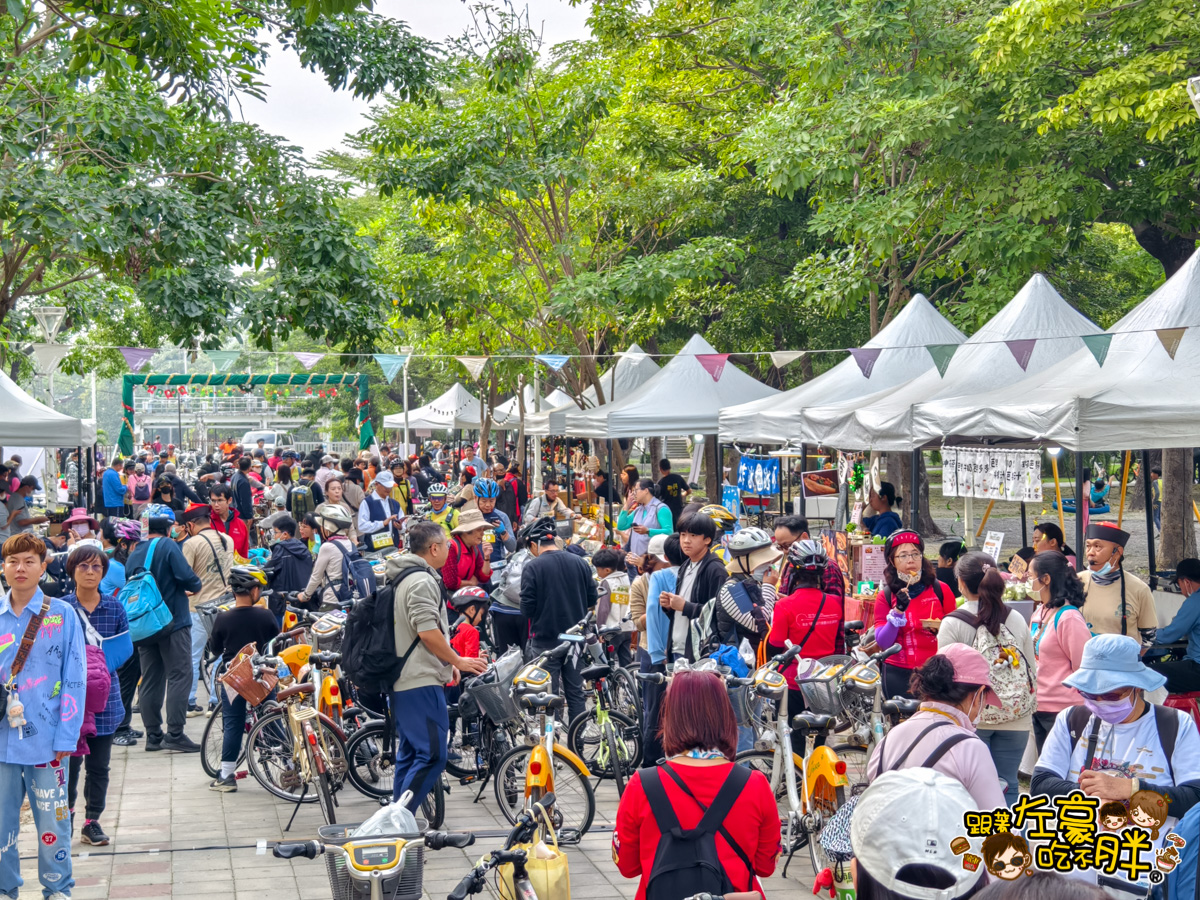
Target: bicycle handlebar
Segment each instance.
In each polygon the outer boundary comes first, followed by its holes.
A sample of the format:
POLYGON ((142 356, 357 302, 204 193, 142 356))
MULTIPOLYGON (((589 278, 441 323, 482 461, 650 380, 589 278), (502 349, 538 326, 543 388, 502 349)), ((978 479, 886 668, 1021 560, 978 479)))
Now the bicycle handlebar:
POLYGON ((649 683, 656 684, 663 684, 667 682, 667 677, 664 673, 648 672, 638 672, 634 674, 638 680, 649 683))
POLYGON ((870 659, 881 662, 900 652, 902 648, 900 644, 896 643, 887 649, 874 654, 870 655, 870 659))
POLYGON ((470 833, 427 832, 425 836, 425 845, 432 850, 440 850, 446 847, 452 847, 461 849, 475 844, 475 835, 470 833))
POLYGON ((289 859, 303 856, 309 859, 314 859, 325 852, 325 846, 319 841, 312 840, 303 842, 285 843, 279 843, 275 844, 272 851, 274 856, 281 859, 289 859))

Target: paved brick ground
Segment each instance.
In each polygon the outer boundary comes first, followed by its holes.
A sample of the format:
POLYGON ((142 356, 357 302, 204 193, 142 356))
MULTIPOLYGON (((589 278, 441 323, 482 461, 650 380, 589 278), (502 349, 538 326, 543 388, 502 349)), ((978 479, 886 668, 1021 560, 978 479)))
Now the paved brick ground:
MULTIPOLYGON (((210 791, 197 755, 147 753, 141 744, 131 749, 114 747, 108 806, 101 823, 114 840, 109 848, 91 848, 76 839, 73 849, 76 900, 151 898, 230 898, 234 900, 317 900, 332 897, 323 860, 278 860, 258 848, 258 843, 314 837, 323 821, 316 804, 305 804, 288 834, 283 831, 293 808, 267 793, 249 776, 239 782, 238 793, 221 794, 210 791)), ((616 810, 617 794, 610 782, 598 784, 596 825, 579 846, 568 848, 573 898, 634 898, 637 882, 622 878, 611 861, 609 828, 616 810)), ((428 854, 424 875, 425 897, 442 900, 487 848, 499 845, 499 839, 483 837, 466 851, 450 849, 428 854)), ((480 831, 508 829, 489 789, 477 805, 468 787, 454 786, 447 800, 447 829, 480 831)), ((803 851, 796 856, 786 881, 776 875, 767 881, 769 897, 811 897, 811 867, 803 851)), ((36 833, 25 825, 18 841, 26 883, 21 895, 27 900, 41 896, 36 876, 36 833)), ((349 787, 340 793, 339 821, 360 822, 379 807, 349 787)), ((206 720, 200 717, 188 721, 188 733, 198 741, 206 720)))

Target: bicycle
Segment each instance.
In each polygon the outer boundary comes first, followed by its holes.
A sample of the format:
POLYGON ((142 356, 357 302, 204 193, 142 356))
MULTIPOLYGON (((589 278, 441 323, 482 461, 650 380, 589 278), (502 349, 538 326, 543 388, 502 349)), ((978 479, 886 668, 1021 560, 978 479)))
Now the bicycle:
MULTIPOLYGON (((836 721, 837 717, 805 711, 790 720, 787 713, 787 681, 780 671, 796 659, 803 647, 794 645, 758 669, 753 675, 752 688, 755 694, 776 705, 774 746, 772 750, 753 749, 736 754, 735 760, 766 775, 777 800, 783 831, 783 846, 789 855, 783 871, 784 877, 793 855, 803 845, 807 845, 815 874, 832 865, 820 844, 820 836, 825 824, 846 801, 846 766, 825 742, 836 721), (793 749, 792 732, 799 733, 798 753, 793 749), (814 735, 814 747, 807 752, 808 737, 814 735)), ((808 680, 832 682, 838 673, 826 674, 827 667, 817 664, 822 673, 811 679, 797 678, 798 684, 808 680)))
MULTIPOLYGON (((619 796, 623 794, 627 780, 636 770, 642 758, 642 741, 638 721, 614 709, 614 695, 611 680, 616 671, 608 662, 600 662, 583 669, 581 675, 585 682, 591 682, 596 702, 592 708, 576 716, 570 723, 567 730, 567 745, 585 762, 589 770, 601 777, 615 780, 619 796)), ((604 654, 598 654, 603 661, 604 654)))
POLYGON ((328 868, 333 892, 336 897, 358 897, 365 893, 372 900, 378 900, 404 893, 402 879, 412 870, 419 874, 409 880, 419 885, 419 876, 423 861, 422 854, 413 854, 417 861, 410 866, 410 852, 419 841, 421 847, 437 850, 447 847, 464 848, 475 843, 475 835, 467 833, 447 833, 434 831, 418 838, 382 835, 350 839, 342 845, 315 840, 292 843, 276 843, 272 849, 273 856, 282 860, 302 857, 313 859, 332 851, 340 855, 340 866, 330 861, 328 868))
POLYGON ((573 842, 582 837, 591 826, 595 813, 595 798, 588 767, 571 749, 555 743, 555 719, 550 713, 565 706, 565 698, 546 691, 552 676, 543 666, 547 661, 565 659, 574 645, 583 640, 577 636, 559 635, 565 642, 541 654, 522 668, 513 681, 513 691, 519 706, 533 713, 538 725, 537 735, 528 734, 532 746, 516 746, 501 759, 495 771, 494 790, 497 801, 507 820, 515 825, 521 813, 546 794, 553 793, 557 796, 552 822, 562 841, 573 842))
POLYGON ((485 891, 487 872, 510 863, 513 867, 514 900, 538 900, 526 871, 527 855, 526 850, 512 850, 514 845, 531 843, 540 822, 553 812, 556 800, 554 793, 547 793, 518 816, 501 849, 490 852, 464 877, 448 896, 448 900, 462 900, 485 891))
POLYGON ((514 647, 492 662, 481 676, 464 679, 458 703, 450 707, 451 734, 447 772, 463 785, 479 782, 479 790, 474 801, 479 801, 500 761, 522 738, 520 727, 522 712, 512 694, 513 679, 524 665, 520 649, 514 647))

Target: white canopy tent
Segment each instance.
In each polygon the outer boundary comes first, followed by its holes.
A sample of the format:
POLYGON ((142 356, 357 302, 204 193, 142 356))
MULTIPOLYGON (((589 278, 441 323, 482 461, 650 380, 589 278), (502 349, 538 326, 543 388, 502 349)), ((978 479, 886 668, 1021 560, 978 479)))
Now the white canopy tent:
POLYGON ((0 444, 48 447, 73 447, 90 446, 97 442, 97 430, 94 421, 75 418, 55 411, 32 397, 4 373, 0 373, 0 436, 0 444))
MULTIPOLYGON (((481 408, 478 400, 459 382, 437 398, 426 405, 408 411, 408 428, 413 431, 431 431, 447 429, 479 430, 482 422, 481 408)), ((385 428, 404 429, 405 415, 401 411, 385 417, 383 423, 385 428)))
POLYGON ((719 410, 738 402, 778 396, 779 392, 763 384, 727 361, 716 380, 697 357, 704 355, 716 355, 717 351, 697 333, 661 370, 633 393, 597 408, 567 414, 565 433, 574 436, 592 438, 631 438, 643 436, 669 436, 717 433, 719 410))
POLYGON ((1200 420, 1192 391, 1200 379, 1200 253, 1195 253, 1174 276, 1108 330, 1112 338, 1102 367, 1088 348, 1080 349, 1033 377, 971 398, 964 397, 931 409, 917 408, 924 427, 967 438, 1048 442, 1074 451, 1125 448, 1175 448, 1200 446, 1200 420), (1177 338, 1179 342, 1173 360, 1163 343, 1177 338), (1159 330, 1186 329, 1181 336, 1168 332, 1160 339, 1159 330))
POLYGON ((921 294, 916 294, 890 323, 863 346, 867 349, 880 348, 881 352, 874 365, 870 379, 866 379, 855 359, 848 357, 821 375, 780 395, 724 408, 719 415, 721 440, 771 444, 786 443, 798 433, 801 413, 806 407, 833 403, 858 398, 900 385, 934 368, 934 361, 926 347, 930 345, 961 344, 966 338, 921 294))
MULTIPOLYGON (((515 429, 519 427, 521 418, 521 406, 518 398, 515 394, 512 398, 497 406, 492 411, 492 419, 495 427, 503 429, 515 429)), ((535 394, 532 385, 525 385, 522 392, 524 397, 524 407, 526 418, 535 410, 535 394)), ((541 405, 545 406, 547 401, 543 400, 541 405)))
POLYGON ((926 408, 955 399, 979 403, 979 395, 1001 385, 1013 384, 1045 370, 1085 346, 1080 336, 1101 333, 1099 328, 1067 303, 1043 275, 1034 275, 1013 299, 958 349, 942 377, 935 368, 901 385, 872 396, 802 411, 801 439, 849 450, 911 451, 930 443, 941 443, 945 433, 932 428, 927 417, 915 418, 914 407, 920 403, 926 408), (1029 353, 1023 370, 1014 353, 1029 353), (1007 343, 1037 339, 1031 347, 1007 343))
MULTIPOLYGON (((660 371, 660 367, 638 344, 634 343, 625 352, 619 355, 616 364, 601 374, 600 379, 606 399, 621 398, 633 392, 660 371)), ((526 419, 526 435, 542 437, 565 433, 567 414, 582 409, 566 392, 556 390, 547 400, 557 395, 562 396, 564 400, 526 419)), ((586 408, 599 407, 595 386, 589 386, 582 394, 586 408)))

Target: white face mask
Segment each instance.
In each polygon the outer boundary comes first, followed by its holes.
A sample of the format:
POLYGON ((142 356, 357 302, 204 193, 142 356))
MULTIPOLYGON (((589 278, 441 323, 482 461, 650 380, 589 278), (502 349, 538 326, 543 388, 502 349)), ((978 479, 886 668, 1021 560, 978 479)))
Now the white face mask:
POLYGON ((977 724, 986 705, 983 698, 985 693, 981 690, 975 694, 971 705, 966 712, 967 717, 973 726, 977 724), (976 701, 978 705, 976 709, 976 701), (975 712, 971 712, 972 708, 975 712))
POLYGON ((772 564, 768 564, 755 569, 752 573, 752 578, 757 582, 762 583, 766 575, 772 568, 772 564))

